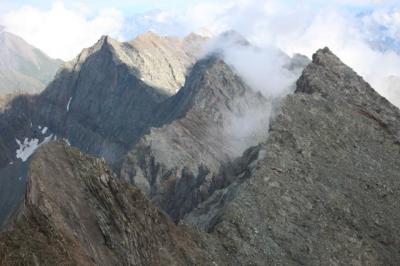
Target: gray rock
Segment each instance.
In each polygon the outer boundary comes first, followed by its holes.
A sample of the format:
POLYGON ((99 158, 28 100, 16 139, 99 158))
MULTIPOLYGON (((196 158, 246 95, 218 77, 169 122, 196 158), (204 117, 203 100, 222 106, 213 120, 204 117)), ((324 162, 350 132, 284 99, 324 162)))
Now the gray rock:
MULTIPOLYGON (((161 107, 156 115, 161 122, 162 127, 151 129, 149 133, 142 137, 133 149, 126 157, 122 165, 121 177, 139 187, 149 195, 155 203, 170 215, 175 221, 179 221, 184 215, 200 202, 204 200, 217 189, 225 186, 231 182, 228 178, 219 174, 222 168, 237 156, 236 145, 232 145, 231 141, 224 132, 229 116, 238 116, 250 108, 267 105, 267 100, 259 93, 254 92, 244 84, 240 78, 220 59, 212 57, 198 62, 194 67, 187 80, 185 87, 176 95, 165 102, 161 107)), ((255 143, 243 143, 247 147, 255 143)))
POLYGON ((29 168, 28 186, 24 202, 7 225, 5 230, 0 236, 0 265, 55 265, 59 264, 78 265, 217 265, 221 263, 221 259, 217 258, 211 249, 203 248, 206 244, 207 236, 202 236, 195 230, 181 226, 177 226, 159 210, 152 206, 139 190, 115 178, 102 160, 89 157, 59 141, 42 146, 34 157, 29 168))
MULTIPOLYGON (((0 264, 57 264, 61 261, 83 265, 100 264, 157 265, 161 264, 190 265, 397 265, 399 260, 400 232, 398 226, 400 219, 400 111, 377 93, 367 83, 326 48, 318 51, 297 82, 295 93, 285 98, 278 115, 263 135, 262 142, 247 150, 238 158, 222 136, 226 115, 240 113, 248 106, 268 103, 247 87, 225 63, 215 58, 209 58, 196 64, 187 79, 185 87, 173 97, 141 80, 124 55, 126 51, 113 41, 104 38, 71 69, 66 69, 48 90, 37 98, 19 97, 0 115, 1 147, 0 159, 3 171, 13 151, 12 142, 14 137, 32 133, 30 125, 47 120, 51 129, 70 140, 84 151, 104 157, 115 165, 121 155, 128 152, 122 163, 121 176, 146 191, 151 199, 176 221, 197 226, 198 230, 182 225, 177 226, 158 210, 135 188, 115 178, 104 162, 86 156, 60 142, 44 146, 29 162, 29 184, 24 203, 15 211, 18 200, 0 206, 12 212, 0 237, 0 264), (37 102, 44 103, 38 113, 34 107, 37 102), (140 121, 148 113, 154 113, 150 120, 140 121), (72 94, 77 101, 68 103, 72 94)), ((299 63, 292 66, 308 64, 302 57, 299 63)))
MULTIPOLYGON (((102 37, 94 46, 84 50, 75 60, 65 63, 47 89, 39 95, 21 95, 10 100, 8 97, 0 98, 0 119, 0 187, 9 187, 16 176, 26 179, 26 173, 17 167, 9 167, 10 164, 19 165, 20 160, 16 158, 16 151, 19 147, 16 140, 37 139, 39 143, 49 136, 68 139, 70 143, 87 153, 105 159, 114 167, 118 167, 119 161, 150 125, 154 110, 173 93, 178 90, 187 70, 198 54, 205 39, 193 34, 184 39, 160 37, 150 33, 141 36, 129 43, 120 43, 108 37, 102 37), (46 135, 42 134, 38 128, 48 127, 46 135), (154 77, 159 77, 156 70, 163 74, 162 79, 153 80, 154 77)), ((22 199, 24 182, 17 182, 17 192, 11 197, 7 194, 0 195, 0 201, 9 202, 11 198, 22 199)), ((0 213, 7 214, 8 207, 17 204, 14 200, 11 205, 0 205, 0 213)), ((0 224, 6 215, 1 215, 0 224)))
POLYGON ((269 138, 260 146, 266 151, 265 158, 259 161, 249 177, 240 184, 233 184, 220 193, 227 200, 222 201, 211 198, 186 217, 187 222, 199 225, 218 237, 227 248, 233 263, 243 265, 251 264, 264 265, 266 261, 275 264, 316 265, 397 265, 399 258, 400 231, 397 225, 400 221, 399 205, 400 171, 400 148, 398 135, 400 122, 400 111, 379 95, 353 71, 325 48, 314 55, 312 64, 307 67, 297 84, 297 93, 287 97, 282 107, 282 112, 272 124, 269 138))

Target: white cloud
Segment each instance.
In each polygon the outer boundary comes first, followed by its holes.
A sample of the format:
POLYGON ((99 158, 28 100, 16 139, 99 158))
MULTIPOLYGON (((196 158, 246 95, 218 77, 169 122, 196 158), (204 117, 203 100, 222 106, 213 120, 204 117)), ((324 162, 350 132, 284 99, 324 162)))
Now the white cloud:
POLYGON ((256 145, 264 139, 268 133, 270 120, 276 115, 277 108, 286 95, 292 92, 295 87, 295 82, 301 74, 302 69, 298 69, 291 71, 288 68, 291 62, 290 58, 280 50, 273 47, 257 47, 252 46, 241 36, 233 32, 227 32, 211 40, 205 52, 213 54, 216 53, 220 54, 226 63, 230 65, 241 77, 249 87, 265 96, 262 103, 249 98, 245 95, 235 101, 234 105, 240 106, 240 108, 232 108, 228 113, 224 114, 224 140, 228 148, 236 155, 240 155, 250 146, 256 145))
POLYGON ((156 10, 125 19, 121 12, 112 8, 104 9, 98 12, 84 5, 68 5, 74 8, 66 8, 62 2, 55 2, 50 10, 42 10, 32 7, 25 7, 9 13, 2 17, 0 24, 4 24, 8 30, 14 32, 53 57, 69 59, 78 54, 82 48, 92 45, 104 34, 120 39, 131 39, 136 35, 151 29, 161 34, 184 35, 191 31, 206 28, 215 34, 232 29, 236 30, 259 47, 275 46, 290 54, 298 52, 311 56, 317 49, 328 46, 346 63, 352 67, 376 89, 390 100, 400 106, 400 86, 394 85, 400 76, 400 6, 397 0, 335 0, 331 1, 315 0, 281 0, 214 0, 192 5, 185 10, 156 10))
POLYGON ((217 33, 230 29, 236 30, 253 43, 261 47, 269 46, 275 46, 289 54, 301 53, 310 57, 317 49, 328 46, 347 64, 366 79, 376 90, 395 104, 400 107, 400 87, 397 83, 400 79, 400 7, 392 6, 393 1, 329 1, 329 5, 321 1, 303 1, 289 4, 287 2, 272 0, 236 0, 224 5, 220 3, 203 5, 199 5, 187 14, 187 19, 198 27, 202 26, 210 29, 217 33), (367 6, 373 8, 372 12, 367 9, 347 9, 342 7, 346 5, 359 6, 367 6), (197 18, 205 17, 203 26, 197 18), (320 4, 319 8, 315 8, 315 4, 320 4), (211 14, 217 14, 214 18, 211 14))
POLYGON ((100 10, 96 15, 89 17, 86 9, 82 6, 71 9, 66 8, 62 1, 58 1, 53 3, 52 7, 48 10, 43 10, 30 6, 26 6, 11 12, 1 18, 1 24, 5 26, 7 30, 20 36, 33 45, 46 52, 49 56, 66 60, 72 59, 75 56, 85 47, 90 46, 98 40, 101 35, 106 34, 117 38, 121 37, 121 33, 124 19, 122 13, 112 8, 100 10))

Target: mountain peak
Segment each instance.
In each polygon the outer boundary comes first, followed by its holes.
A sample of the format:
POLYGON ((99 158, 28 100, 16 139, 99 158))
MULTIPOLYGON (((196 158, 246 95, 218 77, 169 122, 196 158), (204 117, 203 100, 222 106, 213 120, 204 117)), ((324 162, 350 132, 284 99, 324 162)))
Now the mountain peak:
POLYGON ((343 63, 328 47, 318 50, 312 57, 312 62, 306 67, 297 83, 297 87, 296 92, 312 93, 317 92, 326 97, 333 96, 333 99, 339 99, 351 95, 355 97, 361 93, 363 93, 367 90, 372 91, 374 90, 355 72, 348 66, 343 63))
POLYGON ((103 45, 108 43, 110 38, 112 38, 107 35, 102 35, 100 39, 98 40, 97 45, 103 45))
POLYGON ((220 33, 222 34, 218 37, 222 40, 228 41, 229 43, 242 46, 249 46, 250 44, 250 43, 243 35, 238 32, 233 30, 229 30, 222 33, 220 33))
POLYGON ((137 36, 134 40, 146 41, 147 40, 156 40, 162 38, 163 38, 163 37, 159 35, 152 31, 148 31, 146 32, 141 34, 137 36))
POLYGON ((336 67, 340 66, 341 67, 346 66, 344 67, 349 68, 327 47, 326 47, 322 49, 320 49, 313 55, 312 60, 313 58, 313 63, 323 66, 330 67, 336 67))
POLYGON ((296 93, 316 94, 332 102, 352 106, 357 112, 361 112, 389 131, 399 139, 399 134, 400 126, 392 121, 400 120, 400 110, 394 106, 386 99, 378 93, 360 76, 352 69, 341 61, 338 57, 327 48, 324 48, 317 51, 313 56, 313 61, 304 70, 297 83, 296 93))
POLYGON ((190 33, 186 36, 185 36, 184 40, 191 41, 189 40, 205 39, 209 39, 209 37, 204 36, 195 32, 192 32, 190 33))

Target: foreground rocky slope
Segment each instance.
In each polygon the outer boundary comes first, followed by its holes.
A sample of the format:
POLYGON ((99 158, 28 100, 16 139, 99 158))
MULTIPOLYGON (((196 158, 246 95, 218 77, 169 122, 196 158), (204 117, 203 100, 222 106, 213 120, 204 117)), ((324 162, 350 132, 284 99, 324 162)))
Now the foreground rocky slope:
POLYGON ((28 187, 24 201, 7 226, 6 231, 0 236, 0 265, 57 265, 179 265, 212 265, 213 257, 201 246, 203 240, 197 236, 201 233, 174 224, 163 213, 152 206, 139 190, 116 179, 103 161, 83 155, 77 150, 69 147, 64 142, 58 141, 41 147, 34 157, 29 169, 28 187))

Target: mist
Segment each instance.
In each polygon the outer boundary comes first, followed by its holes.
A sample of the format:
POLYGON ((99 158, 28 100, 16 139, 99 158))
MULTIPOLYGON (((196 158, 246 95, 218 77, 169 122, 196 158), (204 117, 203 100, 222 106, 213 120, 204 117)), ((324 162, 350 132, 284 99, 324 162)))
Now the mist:
POLYGON ((237 110, 231 110, 223 115, 224 119, 223 133, 225 138, 226 144, 233 152, 235 156, 241 155, 246 149, 259 143, 265 140, 268 135, 269 127, 271 121, 279 112, 279 108, 282 101, 286 96, 294 91, 295 87, 295 83, 299 77, 303 69, 302 67, 295 68, 291 68, 292 58, 279 49, 271 46, 257 47, 253 45, 237 32, 230 31, 222 34, 212 39, 205 48, 205 55, 214 54, 218 54, 233 70, 253 92, 260 93, 260 101, 252 101, 251 97, 245 94, 242 99, 237 99, 233 105, 238 106, 237 110))

